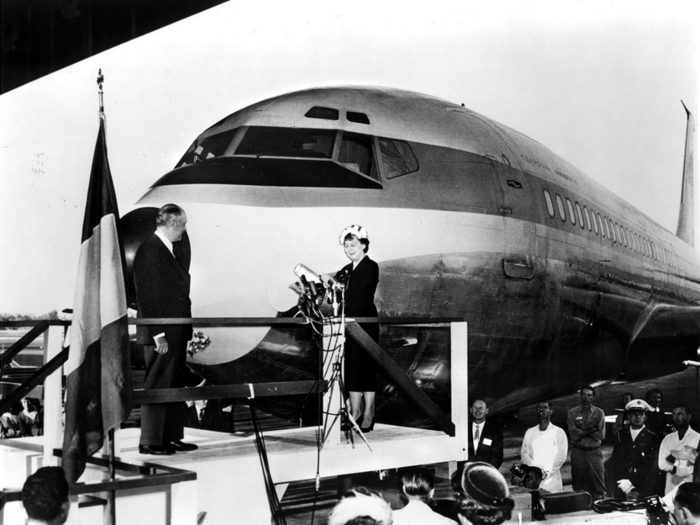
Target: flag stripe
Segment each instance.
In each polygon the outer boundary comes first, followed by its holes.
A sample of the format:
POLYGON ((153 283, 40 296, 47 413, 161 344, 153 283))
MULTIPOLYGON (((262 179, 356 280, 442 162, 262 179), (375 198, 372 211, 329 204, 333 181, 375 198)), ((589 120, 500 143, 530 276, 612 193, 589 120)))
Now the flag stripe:
POLYGON ((64 372, 68 375, 82 363, 88 347, 100 337, 101 328, 126 314, 126 300, 124 291, 124 282, 115 216, 111 214, 102 217, 100 222, 93 230, 93 235, 82 243, 78 276, 74 301, 74 318, 71 333, 71 347, 76 351, 71 351, 64 372))

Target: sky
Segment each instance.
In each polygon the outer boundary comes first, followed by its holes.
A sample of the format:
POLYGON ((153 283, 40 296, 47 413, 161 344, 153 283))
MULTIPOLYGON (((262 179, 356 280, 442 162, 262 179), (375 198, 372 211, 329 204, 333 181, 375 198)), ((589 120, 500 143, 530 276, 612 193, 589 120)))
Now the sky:
POLYGON ((158 177, 171 170, 196 136, 221 118, 262 99, 302 88, 350 84, 388 86, 430 94, 463 105, 539 141, 674 233, 677 226, 686 125, 681 99, 697 116, 700 10, 693 1, 640 2, 624 1, 494 1, 487 3, 434 0, 430 2, 384 2, 357 0, 351 4, 312 0, 243 2, 234 0, 88 59, 0 96, 0 313, 40 314, 72 306, 88 181, 98 128, 97 71, 103 69, 109 160, 122 216, 128 212, 158 177))

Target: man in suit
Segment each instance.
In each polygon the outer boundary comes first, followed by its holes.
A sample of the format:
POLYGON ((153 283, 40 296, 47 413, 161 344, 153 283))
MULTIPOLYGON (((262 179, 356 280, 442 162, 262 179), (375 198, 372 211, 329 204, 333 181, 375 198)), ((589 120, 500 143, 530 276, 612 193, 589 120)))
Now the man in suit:
MULTIPOLYGON (((191 318, 189 257, 178 258, 173 244, 181 241, 186 230, 187 214, 176 204, 166 204, 157 212, 155 232, 142 243, 135 256, 133 269, 139 318, 191 318)), ((144 346, 146 366, 144 389, 181 388, 185 386, 188 374, 186 363, 186 347, 192 336, 192 325, 182 325, 137 326, 137 341, 144 346)), ((141 414, 142 424, 139 452, 143 454, 165 455, 180 451, 195 450, 197 445, 182 442, 186 405, 182 402, 175 403, 143 405, 141 414)))
POLYGON ((470 407, 471 421, 468 427, 468 461, 482 461, 490 464, 497 469, 501 466, 503 459, 503 432, 496 424, 486 421, 486 417, 488 413, 488 408, 485 400, 477 397, 473 399, 470 407))
POLYGON ((640 399, 631 400, 625 408, 630 413, 630 426, 617 434, 611 460, 616 486, 615 497, 631 500, 641 499, 656 493, 656 479, 659 445, 658 437, 645 427, 646 412, 649 408, 648 404, 640 399))
POLYGON ((663 399, 662 391, 656 387, 647 391, 644 399, 649 406, 649 410, 646 415, 646 420, 645 425, 647 429, 656 434, 660 441, 671 431, 666 418, 665 413, 662 407, 663 399))
POLYGON ((185 426, 188 427, 214 431, 219 432, 233 433, 235 429, 234 421, 232 412, 233 408, 230 404, 224 408, 222 401, 215 399, 205 400, 188 401, 185 420, 185 426))

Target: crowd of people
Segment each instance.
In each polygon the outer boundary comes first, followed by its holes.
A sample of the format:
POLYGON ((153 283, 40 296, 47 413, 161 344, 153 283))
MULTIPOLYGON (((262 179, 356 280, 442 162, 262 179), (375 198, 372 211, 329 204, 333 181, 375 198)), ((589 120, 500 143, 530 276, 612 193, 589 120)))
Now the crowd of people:
POLYGON ((21 405, 11 409, 0 415, 0 439, 19 437, 26 437, 39 436, 43 434, 43 410, 40 401, 35 398, 28 397, 21 400, 21 405))
POLYGON ((403 491, 408 502, 403 508, 396 510, 378 493, 362 487, 355 488, 347 492, 336 505, 329 516, 328 525, 485 525, 490 524, 497 525, 511 518, 515 502, 509 496, 509 488, 505 479, 497 469, 485 462, 469 462, 456 471, 452 477, 452 486, 454 493, 453 504, 440 513, 430 506, 434 490, 434 477, 428 468, 409 469, 402 477, 403 491))
POLYGON ((700 524, 700 435, 690 427, 691 407, 682 401, 674 404, 669 425, 661 408, 663 397, 659 389, 651 389, 642 400, 627 392, 623 397, 623 407, 612 428, 613 452, 604 463, 602 446, 606 436, 605 414, 595 403, 596 391, 591 385, 580 389, 580 404, 567 410, 566 429, 553 424, 552 418, 555 408, 549 400, 536 404, 538 424, 526 430, 521 444, 520 461, 511 468, 511 487, 507 484, 499 469, 503 462, 503 432, 497 424, 486 420, 489 411, 486 399, 476 397, 471 400, 468 433, 468 460, 460 463, 453 477, 454 505, 446 513, 444 505, 437 513, 430 504, 434 489, 434 480, 430 471, 422 468, 409 471, 403 476, 403 490, 408 504, 392 513, 390 505, 377 494, 357 489, 341 499, 331 515, 328 525, 425 524, 497 524, 510 519, 513 509, 511 492, 521 487, 538 495, 564 494, 561 469, 570 456, 573 493, 588 493, 593 501, 609 499, 641 502, 658 495, 679 525, 700 524))
MULTIPOLYGON (((589 385, 580 389, 580 404, 567 411, 567 432, 551 423, 553 407, 550 401, 539 402, 536 407, 539 424, 526 431, 521 448, 521 464, 513 466, 513 483, 543 493, 559 493, 563 491, 561 469, 570 453, 572 487, 574 492, 588 492, 593 501, 609 498, 630 501, 643 501, 652 496, 660 496, 668 507, 672 507, 679 485, 690 484, 683 491, 698 491, 695 482, 700 481, 700 459, 698 452, 700 445, 700 434, 690 427, 691 409, 689 403, 675 402, 671 415, 672 425, 668 424, 661 406, 663 399, 662 392, 656 388, 649 390, 641 400, 629 392, 622 395, 623 408, 612 426, 613 453, 604 463, 602 445, 606 435, 605 414, 595 403, 596 390, 589 385)), ((502 452, 486 450, 499 443, 499 439, 492 439, 485 443, 478 443, 470 444, 470 459, 477 460, 485 458, 487 453, 496 458, 502 457, 502 452)), ((472 402, 472 422, 470 426, 470 438, 484 411, 484 400, 476 399, 472 402)), ((499 460, 491 463, 497 467, 501 465, 499 460)))

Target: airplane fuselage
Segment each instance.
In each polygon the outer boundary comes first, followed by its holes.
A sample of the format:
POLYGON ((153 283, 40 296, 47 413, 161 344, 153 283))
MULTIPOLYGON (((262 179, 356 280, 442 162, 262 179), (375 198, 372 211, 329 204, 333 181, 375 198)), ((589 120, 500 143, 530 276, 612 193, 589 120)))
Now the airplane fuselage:
MULTIPOLYGON (((357 223, 368 229, 371 243, 368 255, 380 264, 380 282, 375 300, 381 316, 464 317, 469 325, 469 392, 492 399, 492 412, 506 411, 537 399, 569 393, 582 384, 608 380, 654 377, 682 370, 682 360, 696 358, 700 340, 700 320, 694 320, 700 306, 700 263, 697 251, 538 143, 465 108, 431 97, 388 88, 318 88, 272 98, 230 115, 201 134, 174 169, 156 182, 139 204, 177 203, 187 209, 192 250, 193 316, 289 316, 297 298, 287 289, 295 280, 292 270, 299 261, 322 273, 333 273, 346 263, 337 236, 346 225, 357 223)), ((308 327, 279 328, 207 329, 214 343, 194 359, 193 367, 214 383, 295 380, 317 377, 317 356, 308 327)), ((449 334, 446 329, 383 327, 379 344, 442 407, 449 408, 449 334), (418 343, 404 346, 406 338, 415 338, 418 343)), ((379 421, 409 424, 428 424, 389 383, 384 383, 378 397, 379 421)))

